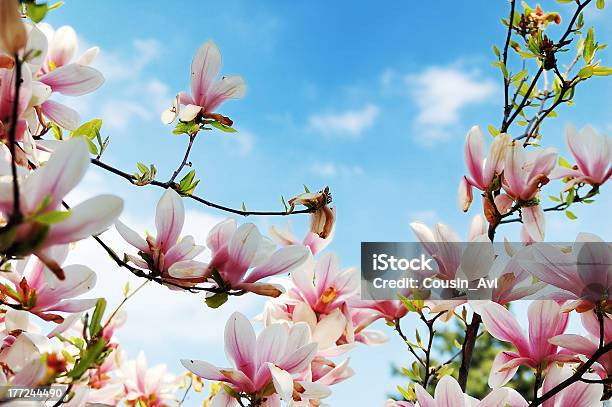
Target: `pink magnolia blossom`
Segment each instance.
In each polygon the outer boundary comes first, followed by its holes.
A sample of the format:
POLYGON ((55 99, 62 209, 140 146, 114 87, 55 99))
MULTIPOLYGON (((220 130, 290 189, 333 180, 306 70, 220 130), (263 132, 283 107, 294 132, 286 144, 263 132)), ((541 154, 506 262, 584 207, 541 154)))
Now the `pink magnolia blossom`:
POLYGON ((399 401, 390 399, 385 402, 385 403, 383 407, 415 407, 414 403, 405 401, 399 401))
POLYGON ((154 367, 148 368, 146 359, 142 351, 138 356, 136 360, 125 362, 121 367, 118 373, 124 386, 125 401, 128 406, 133 407, 137 407, 143 404, 149 407, 167 407, 177 400, 175 394, 179 386, 179 381, 174 375, 167 373, 165 365, 158 365, 154 367))
POLYGON ((274 245, 267 239, 262 236, 255 225, 249 222, 238 227, 234 220, 228 219, 215 226, 210 232, 207 238, 207 245, 212 253, 212 258, 205 273, 205 278, 221 278, 226 289, 245 290, 264 295, 276 297, 282 292, 269 284, 257 283, 261 280, 268 277, 286 273, 291 273, 301 267, 310 257, 310 252, 305 246, 295 245, 281 248, 275 251, 274 245), (247 271, 252 268, 251 272, 247 276, 247 271))
MULTIPOLYGON (((76 299, 76 297, 89 291, 93 288, 96 282, 96 274, 86 266, 80 265, 71 265, 63 267, 64 280, 57 280, 56 276, 48 270, 44 270, 47 266, 39 260, 35 260, 31 267, 26 268, 22 275, 17 272, 7 277, 13 281, 13 287, 6 285, 0 285, 0 292, 23 306, 27 311, 44 319, 60 323, 65 319, 55 312, 75 313, 83 311, 92 307, 96 304, 97 299, 76 299)), ((62 264, 68 253, 68 246, 63 246, 53 252, 52 260, 58 264, 62 264)))
MULTIPOLYGON (((61 103, 50 100, 51 94, 55 92, 68 96, 80 96, 93 92, 103 84, 104 78, 102 74, 94 68, 89 66, 94 60, 99 50, 97 47, 90 48, 78 59, 72 63, 77 47, 77 36, 73 29, 68 26, 61 27, 56 31, 48 24, 43 23, 37 26, 30 26, 27 51, 37 51, 41 54, 28 62, 34 78, 33 86, 35 91, 31 106, 39 106, 45 116, 66 129, 74 130, 78 127, 80 120, 79 113, 61 103)), ((30 129, 34 134, 37 130, 35 113, 32 108, 29 114, 30 129)))
POLYGON ((0 385, 25 386, 33 387, 41 384, 48 372, 48 367, 43 354, 51 351, 51 347, 45 337, 25 332, 20 332, 16 338, 9 345, 5 342, 0 350, 0 363, 4 367, 8 367, 0 370, 0 385))
MULTIPOLYGON (((598 350, 600 337, 600 326, 598 318, 594 311, 587 311, 581 314, 582 325, 590 336, 583 336, 575 334, 566 334, 553 337, 548 341, 552 344, 563 348, 577 355, 583 355, 589 358, 598 350)), ((599 358, 593 368, 597 372, 603 380, 612 375, 612 353, 608 352, 599 358)), ((604 320, 604 343, 608 343, 612 342, 612 322, 607 316, 604 320)))
POLYGON ((464 393, 456 380, 451 376, 448 375, 441 378, 436 387, 433 398, 420 384, 415 384, 415 392, 419 407, 499 407, 509 405, 512 407, 527 407, 528 403, 524 400, 517 391, 509 388, 499 388, 492 391, 483 399, 480 401, 464 393))
POLYGON ((162 113, 162 122, 169 124, 178 116, 181 121, 191 121, 199 114, 211 113, 225 101, 229 99, 240 99, 246 95, 246 84, 240 76, 223 76, 220 80, 215 80, 220 70, 221 64, 221 53, 213 41, 209 40, 200 47, 194 57, 191 66, 191 95, 181 91, 177 97, 177 102, 169 109, 162 113), (181 110, 180 105, 185 105, 181 110))
POLYGON ((576 183, 586 183, 595 186, 603 185, 612 175, 612 139, 602 134, 597 133, 592 127, 588 126, 578 132, 575 127, 568 125, 566 129, 566 141, 569 149, 577 164, 574 168, 569 168, 559 167, 551 174, 551 178, 561 178, 570 177, 571 186, 576 183))
MULTIPOLYGON (((587 383, 578 381, 568 386, 548 400, 543 403, 541 407, 600 407, 604 405, 601 399, 604 392, 604 388, 603 384, 597 383, 587 383)), ((566 365, 560 367, 555 364, 553 364, 545 378, 543 384, 540 394, 544 394, 571 376, 574 372, 566 365)), ((599 380, 598 376, 591 373, 585 373, 582 377, 588 380, 599 380)))
POLYGON ((312 231, 308 231, 301 242, 292 234, 288 223, 285 228, 277 228, 276 226, 272 226, 269 230, 270 237, 282 246, 288 246, 301 244, 309 248, 312 254, 315 255, 325 249, 329 244, 333 238, 334 232, 334 228, 327 238, 322 238, 312 231))
MULTIPOLYGON (((293 380, 304 376, 308 371, 317 351, 317 344, 311 342, 310 331, 306 324, 300 323, 290 326, 286 324, 273 324, 267 327, 257 336, 252 326, 245 316, 239 313, 233 313, 227 323, 225 329, 225 348, 226 354, 233 364, 234 368, 219 368, 205 361, 191 360, 181 360, 183 366, 198 376, 208 380, 220 381, 228 384, 235 392, 254 396, 272 383, 282 397, 288 391, 293 392, 294 386, 293 380)), ((236 403, 223 391, 218 397, 220 403, 221 399, 227 403, 222 405, 232 406, 236 403)), ((311 382, 300 381, 304 388, 309 389, 311 382)))
MULTIPOLYGON (((438 267, 436 277, 443 279, 450 280, 454 279, 461 265, 463 241, 455 231, 446 224, 439 223, 434 226, 433 230, 420 222, 414 222, 409 225, 413 231, 425 250, 435 261, 438 267)), ((467 242, 477 241, 476 240, 485 242, 488 238, 486 237, 487 229, 485 220, 481 215, 477 215, 472 220, 468 231, 467 242)))
MULTIPOLYGON (((16 69, 0 68, 0 140, 8 141, 10 131, 12 124, 13 109, 15 97, 15 89, 16 69)), ((17 108, 18 118, 15 135, 17 141, 21 141, 27 128, 27 123, 24 118, 25 113, 31 98, 33 90, 32 85, 31 72, 27 64, 23 64, 21 74, 22 80, 17 108)))
MULTIPOLYGON (((541 187, 549 182, 549 175, 556 165, 557 154, 554 148, 531 150, 527 152, 521 143, 514 141, 506 155, 502 185, 509 198, 498 209, 502 214, 509 209, 508 203, 510 199, 519 203, 521 207, 521 217, 524 229, 533 241, 543 241, 545 232, 545 219, 543 210, 539 204, 538 195, 541 187)), ((497 198, 496 204, 501 203, 501 198, 497 198)))
MULTIPOLYGON (((15 242, 21 243, 18 254, 23 255, 34 252, 44 261, 44 248, 74 242, 103 232, 116 220, 123 208, 123 202, 120 198, 110 195, 100 195, 89 199, 73 207, 67 215, 58 216, 62 209, 62 200, 82 179, 89 165, 89 154, 87 144, 83 139, 77 137, 61 144, 43 166, 30 173, 20 186, 20 207, 25 220, 16 227, 15 242)), ((6 178, 0 182, 0 213, 6 219, 11 217, 13 210, 13 192, 11 180, 6 178)), ((0 165, 1 175, 6 175, 4 166, 0 165)))
POLYGON ((193 282, 202 281, 207 264, 193 260, 197 256, 205 250, 204 246, 196 245, 193 236, 180 237, 185 222, 185 212, 183 200, 175 190, 168 188, 164 193, 157 205, 155 222, 157 232, 155 237, 148 235, 144 238, 121 222, 117 221, 115 226, 120 235, 129 243, 139 250, 139 257, 128 255, 129 260, 139 267, 161 274, 165 278, 178 281, 193 282))
POLYGON ((459 206, 464 212, 468 210, 472 201, 473 194, 472 187, 485 191, 491 188, 494 178, 502 173, 504 164, 504 160, 507 148, 510 142, 510 137, 506 134, 499 134, 492 142, 486 157, 484 157, 484 137, 481 130, 477 125, 470 129, 466 138, 464 152, 465 161, 469 175, 462 177, 459 189, 459 206))
POLYGON ((521 262, 522 266, 542 281, 560 289, 554 295, 555 299, 562 300, 570 300, 563 309, 567 311, 574 309, 581 311, 592 309, 597 301, 604 299, 609 299, 612 288, 612 246, 595 235, 586 233, 579 233, 571 249, 543 243, 533 245, 531 249, 533 260, 525 260, 521 262))
POLYGON ((526 365, 533 369, 540 369, 545 370, 552 363, 556 361, 574 361, 573 356, 559 353, 557 347, 549 342, 550 338, 564 333, 568 323, 568 314, 561 312, 561 308, 555 301, 549 300, 533 301, 528 310, 529 328, 529 339, 526 338, 517 320, 506 308, 499 304, 492 302, 473 304, 475 312, 479 313, 488 332, 494 337, 502 341, 512 343, 517 351, 502 351, 494 359, 489 378, 489 386, 496 389, 507 383, 514 375, 520 365, 526 365))
POLYGON ((371 315, 372 319, 368 321, 368 324, 377 319, 384 319, 389 322, 393 322, 398 319, 402 318, 408 313, 408 309, 404 306, 402 302, 398 300, 356 300, 351 303, 355 307, 366 309, 372 311, 371 315))

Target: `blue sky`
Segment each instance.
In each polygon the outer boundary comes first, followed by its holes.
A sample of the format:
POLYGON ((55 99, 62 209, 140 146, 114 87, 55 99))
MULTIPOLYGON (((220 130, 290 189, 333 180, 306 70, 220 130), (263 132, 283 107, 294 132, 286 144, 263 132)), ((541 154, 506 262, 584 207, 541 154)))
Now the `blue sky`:
MULTIPOLYGON (((196 192, 216 202, 237 207, 244 201, 249 209, 281 209, 280 194, 289 198, 301 192, 303 183, 315 190, 329 184, 338 213, 337 235, 330 248, 341 256, 343 266, 357 265, 360 241, 394 241, 413 240, 408 224, 415 220, 449 222, 462 236, 471 216, 460 213, 456 205, 457 183, 464 170, 463 143, 465 134, 472 125, 500 124, 501 100, 500 73, 492 66, 491 42, 501 43, 505 32, 498 19, 507 14, 505 1, 446 2, 434 5, 411 2, 386 2, 383 6, 364 1, 307 2, 193 1, 155 3, 133 0, 112 8, 109 2, 69 0, 47 20, 55 26, 70 24, 76 29, 84 46, 98 45, 103 49, 97 64, 108 80, 94 95, 67 102, 86 118, 103 117, 103 133, 112 139, 104 159, 124 169, 135 169, 135 162, 155 163, 163 179, 181 158, 185 141, 159 122, 159 114, 179 90, 188 89, 190 60, 200 44, 212 38, 223 52, 222 74, 241 74, 249 85, 246 99, 225 103, 220 110, 234 120, 239 135, 200 134, 191 157, 201 182, 196 192)), ((237 308, 253 317, 261 306, 260 299, 234 300, 220 311, 206 309, 199 298, 148 286, 128 307, 130 322, 119 335, 132 358, 142 348, 153 363, 166 362, 174 372, 179 372, 178 358, 188 356, 222 363, 221 327, 229 312, 237 308)), ((390 362, 405 353, 399 341, 381 347, 356 349, 351 356, 357 377, 334 388, 331 405, 347 405, 358 388, 360 405, 379 405, 394 387, 389 378, 390 362)), ((608 134, 612 131, 610 95, 612 81, 595 77, 577 92, 575 107, 565 107, 544 127, 545 139, 567 156, 562 127, 569 121, 579 127, 588 123, 608 134)), ((134 226, 152 227, 154 207, 162 192, 154 188, 137 189, 93 168, 73 200, 102 191, 114 191, 127 199, 124 219, 134 226)), ((610 240, 610 220, 600 218, 612 202, 606 190, 595 205, 574 210, 580 219, 571 223, 562 213, 550 216, 547 233, 551 240, 572 241, 578 231, 592 231, 610 240)), ((81 253, 99 263, 99 292, 117 297, 127 276, 98 254, 96 246, 84 242, 81 253)), ((186 203, 192 219, 187 227, 202 242, 208 228, 225 214, 186 203)), ((609 8, 586 13, 586 24, 595 24, 601 42, 610 42, 609 8)), ((253 219, 265 230, 272 224, 284 224, 285 219, 253 219)), ((291 224, 301 234, 308 219, 294 216, 291 224)), ((570 9, 554 2, 542 2, 544 8, 570 9)), ((500 235, 516 238, 516 228, 507 228, 500 235)), ((607 49, 600 55, 609 61, 610 53, 607 49)))

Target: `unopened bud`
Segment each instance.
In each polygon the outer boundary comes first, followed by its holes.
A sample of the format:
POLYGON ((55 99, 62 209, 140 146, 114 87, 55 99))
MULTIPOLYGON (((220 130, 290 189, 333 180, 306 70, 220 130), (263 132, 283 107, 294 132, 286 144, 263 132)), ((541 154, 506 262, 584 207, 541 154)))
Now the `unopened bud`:
POLYGON ((17 53, 21 49, 25 47, 27 42, 27 35, 26 28, 21 18, 19 10, 19 4, 17 0, 0 0, 0 49, 7 53, 12 55, 17 53))

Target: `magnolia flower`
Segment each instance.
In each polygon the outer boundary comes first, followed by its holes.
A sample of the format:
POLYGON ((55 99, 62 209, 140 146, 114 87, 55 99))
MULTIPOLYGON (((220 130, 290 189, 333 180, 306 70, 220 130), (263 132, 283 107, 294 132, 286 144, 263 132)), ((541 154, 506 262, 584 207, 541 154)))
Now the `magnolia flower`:
POLYGON ((305 267, 301 270, 292 274, 291 276, 294 287, 290 293, 292 297, 302 299, 312 310, 318 314, 327 314, 334 310, 339 308, 351 298, 358 296, 359 292, 359 274, 355 268, 350 268, 341 270, 338 257, 332 253, 327 253, 319 259, 314 267, 305 267))
POLYGON ((292 234, 288 223, 285 228, 278 228, 275 226, 270 227, 269 231, 270 237, 282 246, 288 246, 301 244, 309 248, 312 254, 315 255, 325 249, 332 239, 334 233, 334 229, 332 226, 332 230, 327 238, 322 238, 318 235, 310 231, 307 232, 304 238, 301 242, 292 234))
POLYGON ((0 363, 4 368, 0 370, 0 385, 5 386, 21 386, 34 387, 38 385, 42 382, 49 371, 46 361, 42 356, 46 351, 51 350, 45 338, 25 332, 21 332, 12 343, 3 345, 0 351, 0 363))
POLYGON ((448 375, 441 378, 437 384, 435 389, 434 398, 419 384, 415 384, 415 392, 419 407, 497 407, 509 405, 512 407, 527 407, 528 404, 516 390, 508 388, 499 388, 492 391, 485 398, 480 401, 464 393, 456 380, 451 376, 448 375))
POLYGON ((214 80, 219 72, 221 64, 221 53, 213 41, 209 40, 199 48, 193 59, 191 67, 191 96, 185 92, 180 92, 177 97, 177 103, 162 113, 162 122, 168 124, 175 120, 178 115, 181 121, 190 121, 196 118, 200 113, 204 114, 214 112, 216 108, 228 99, 240 99, 246 95, 246 84, 240 76, 224 76, 219 80, 214 80), (181 104, 186 106, 180 109, 181 104))
POLYGON ((237 227, 235 220, 228 219, 215 226, 210 232, 207 239, 207 244, 212 253, 212 258, 205 273, 205 278, 213 278, 218 285, 221 278, 224 288, 250 291, 258 294, 276 297, 281 293, 278 289, 268 284, 257 283, 261 280, 268 277, 286 273, 290 273, 302 266, 310 258, 310 252, 306 247, 297 245, 285 247, 275 251, 273 244, 261 236, 256 226, 250 222, 237 227), (252 268, 251 272, 246 276, 247 271, 252 268))
POLYGON ((371 324, 374 320, 382 318, 389 322, 394 322, 398 319, 403 318, 408 312, 408 310, 400 300, 379 300, 375 301, 365 300, 356 300, 351 302, 353 306, 373 311, 371 320, 368 320, 367 324, 371 324))
POLYGON ((389 399, 385 402, 385 403, 383 407, 414 407, 414 403, 405 401, 400 401, 389 399))
MULTIPOLYGON (((35 260, 31 267, 27 268, 21 276, 18 272, 4 276, 13 281, 14 288, 10 288, 6 285, 0 285, 0 292, 22 305, 23 308, 45 320, 59 323, 63 322, 64 318, 54 313, 59 312, 75 313, 83 311, 92 307, 96 304, 97 299, 76 299, 74 298, 89 291, 93 288, 96 282, 96 274, 86 266, 80 265, 70 265, 62 268, 64 276, 63 280, 58 280, 46 267, 40 260, 35 260)), ((53 252, 52 260, 57 264, 61 264, 67 256, 68 250, 66 245, 53 252)))
MULTIPOLYGON (((601 400, 604 392, 604 385, 600 383, 587 383, 578 381, 566 387, 541 405, 544 407, 600 407, 604 405, 601 400)), ((541 392, 543 394, 554 388, 565 380, 572 376, 573 372, 571 368, 566 365, 562 367, 553 364, 550 369, 544 380, 541 392)), ((586 373, 581 376, 587 380, 600 380, 597 375, 590 373, 586 373)))
POLYGON ((24 47, 27 41, 27 34, 19 11, 21 4, 16 0, 3 0, 0 4, 0 53, 5 52, 12 55, 24 47))
POLYGON ((148 235, 144 238, 121 222, 117 221, 115 226, 120 235, 129 243, 139 250, 139 257, 128 255, 129 260, 140 267, 162 275, 166 279, 188 282, 194 282, 203 281, 203 277, 207 264, 192 260, 198 255, 204 251, 206 247, 196 245, 193 236, 179 237, 184 226, 185 216, 184 204, 179 194, 169 187, 164 193, 157 205, 155 222, 157 233, 155 237, 148 235))
POLYGON ((314 210, 311 215, 310 232, 318 236, 323 239, 329 238, 333 233, 335 222, 335 208, 328 207, 332 200, 332 198, 328 187, 325 187, 324 190, 317 193, 311 193, 309 192, 301 194, 296 197, 289 200, 288 203, 291 206, 289 212, 292 212, 296 205, 303 205, 310 209, 314 210))
MULTIPOLYGON (((286 324, 273 324, 267 327, 257 336, 252 326, 245 316, 239 313, 233 313, 225 326, 225 348, 226 354, 233 364, 235 368, 219 368, 205 361, 193 360, 181 360, 182 366, 204 379, 225 382, 237 393, 261 399, 261 392, 272 384, 276 393, 283 397, 288 397, 287 393, 292 394, 296 384, 307 390, 313 387, 311 382, 294 380, 307 372, 317 350, 317 344, 311 342, 310 332, 306 324, 300 323, 290 326, 286 324)), ((217 402, 223 401, 227 404, 217 404, 231 406, 237 405, 226 392, 221 392, 215 398, 217 402)))
MULTIPOLYGON (((591 337, 587 337, 575 334, 566 334, 553 337, 548 341, 552 344, 563 348, 577 355, 583 355, 589 358, 598 350, 600 337, 600 324, 597 316, 594 311, 587 311, 581 314, 582 325, 591 337)), ((612 353, 608 352, 599 358, 593 368, 598 375, 604 380, 612 374, 612 353)), ((608 343, 612 342, 612 321, 607 317, 605 317, 604 324, 604 343, 608 343)))
MULTIPOLYGON (((12 121, 15 96, 15 89, 16 69, 12 66, 10 69, 0 68, 0 140, 8 141, 10 129, 13 126, 12 121)), ((32 96, 32 86, 31 73, 28 66, 25 63, 21 68, 21 74, 22 80, 20 88, 19 100, 17 106, 17 115, 18 119, 16 125, 15 137, 17 141, 21 141, 27 128, 27 123, 23 118, 25 112, 32 96)))
POLYGON ((592 127, 587 126, 578 132, 575 127, 568 125, 566 128, 566 141, 569 149, 577 164, 574 168, 569 168, 559 167, 551 174, 551 178, 570 178, 570 187, 577 183, 587 183, 594 186, 598 186, 603 184, 609 179, 612 174, 612 139, 602 134, 597 133, 592 127))
MULTIPOLYGON (((502 186, 508 196, 503 198, 503 207, 498 207, 499 213, 504 214, 509 208, 508 201, 517 201, 521 207, 521 217, 524 229, 535 242, 544 240, 545 222, 544 213, 537 198, 540 188, 549 182, 549 175, 556 165, 557 154, 554 148, 550 148, 526 151, 521 143, 514 142, 506 156, 502 186)), ((499 197, 496 203, 501 202, 499 197)))
POLYGON ((503 170, 504 160, 507 148, 510 142, 510 137, 506 134, 501 134, 496 136, 490 147, 486 157, 483 160, 484 150, 484 137, 479 127, 475 126, 470 129, 466 138, 464 153, 469 175, 462 178, 459 189, 459 206, 465 213, 469 208, 473 197, 472 186, 484 192, 490 189, 495 176, 500 175, 503 170))
MULTIPOLYGON (((31 106, 39 106, 44 115, 64 128, 75 131, 81 121, 78 112, 60 103, 48 99, 54 91, 69 96, 80 96, 93 92, 103 84, 105 77, 97 70, 89 66, 94 60, 99 50, 97 47, 89 48, 78 60, 72 62, 77 46, 77 39, 76 34, 70 26, 64 26, 55 31, 49 24, 43 24, 29 27, 29 40, 25 51, 38 52, 42 55, 27 62, 33 74, 36 91, 31 106)), ((36 114, 33 108, 28 113, 31 132, 36 132, 36 114)))
POLYGON ((553 293, 556 300, 573 300, 565 305, 563 309, 567 311, 574 309, 581 311, 592 309, 597 301, 609 299, 612 291, 612 246, 594 234, 580 233, 571 249, 542 243, 533 245, 531 249, 532 260, 521 260, 521 265, 539 279, 564 291, 553 293))
POLYGON ((501 387, 513 377, 520 365, 526 365, 533 369, 540 369, 544 370, 552 363, 558 361, 575 361, 574 356, 559 353, 556 346, 549 343, 549 339, 564 332, 568 323, 568 314, 561 312, 561 307, 553 300, 533 301, 528 310, 529 328, 529 340, 525 337, 517 320, 506 308, 499 304, 492 302, 473 303, 474 311, 481 315, 484 324, 488 332, 494 337, 502 341, 512 343, 517 351, 502 351, 494 359, 489 378, 489 386, 493 388, 501 387))
POLYGON ((179 380, 173 375, 166 372, 166 365, 158 365, 148 369, 146 359, 142 351, 138 356, 136 360, 124 363, 118 373, 124 385, 125 397, 125 401, 128 406, 137 407, 144 404, 149 407, 165 407, 169 401, 176 401, 175 393, 179 385, 179 380))
MULTIPOLYGON (((120 198, 110 195, 100 195, 78 204, 69 211, 61 211, 62 199, 78 184, 83 177, 89 164, 89 156, 87 144, 82 138, 77 137, 61 144, 51 156, 45 165, 30 173, 20 186, 20 203, 23 221, 15 227, 14 249, 17 255, 25 255, 34 252, 41 260, 45 261, 44 249, 52 246, 74 242, 103 232, 116 220, 123 208, 123 202, 120 198)), ((6 177, 0 181, 0 213, 6 219, 10 219, 13 213, 13 189, 10 177, 6 177)), ((4 167, 0 165, 0 170, 4 171, 4 167)))
MULTIPOLYGON (((437 276, 442 279, 450 280, 454 279, 461 265, 462 257, 462 241, 456 232, 446 224, 439 223, 434 226, 433 230, 420 222, 414 222, 409 225, 413 231, 425 250, 435 261, 438 267, 437 276)), ((467 242, 478 241, 486 242, 489 239, 486 236, 487 231, 485 219, 480 215, 476 215, 472 220, 468 231, 467 242)))

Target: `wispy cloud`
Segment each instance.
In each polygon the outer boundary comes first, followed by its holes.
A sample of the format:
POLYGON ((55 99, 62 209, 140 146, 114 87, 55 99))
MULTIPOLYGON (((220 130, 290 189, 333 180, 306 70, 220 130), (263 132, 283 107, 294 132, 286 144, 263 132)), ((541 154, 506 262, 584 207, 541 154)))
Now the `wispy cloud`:
POLYGON ((350 176, 360 175, 364 172, 362 168, 356 165, 346 165, 338 164, 331 162, 315 162, 310 168, 311 172, 322 177, 350 176))
POLYGON ((459 123, 461 112, 466 106, 475 105, 483 102, 497 90, 493 80, 480 78, 476 72, 472 72, 453 66, 430 66, 421 72, 405 76, 404 81, 418 109, 418 113, 413 124, 419 127, 419 139, 426 144, 431 144, 449 138, 452 126, 459 123))
POLYGON ((357 137, 374 124, 375 120, 379 113, 379 109, 376 105, 368 104, 362 108, 357 110, 352 110, 336 113, 329 113, 317 114, 310 116, 309 121, 310 128, 325 135, 338 136, 357 137))

